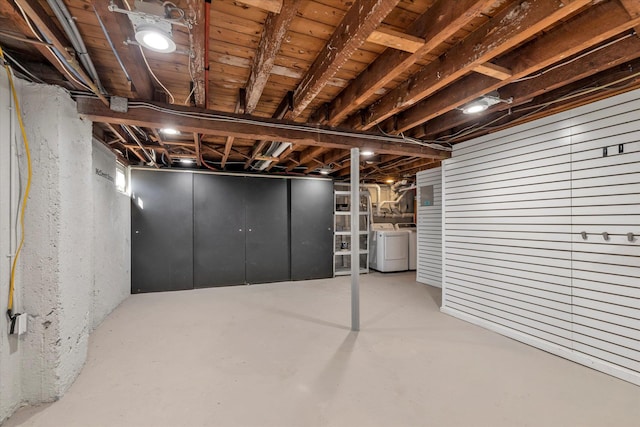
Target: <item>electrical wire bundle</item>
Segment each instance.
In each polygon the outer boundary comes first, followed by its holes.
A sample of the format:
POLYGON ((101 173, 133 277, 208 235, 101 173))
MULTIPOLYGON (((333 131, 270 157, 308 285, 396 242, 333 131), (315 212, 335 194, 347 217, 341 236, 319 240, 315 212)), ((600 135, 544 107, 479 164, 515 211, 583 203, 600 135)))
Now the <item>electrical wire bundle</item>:
POLYGON ((6 71, 12 96, 14 101, 16 114, 20 127, 26 155, 28 175, 27 182, 21 203, 20 212, 20 240, 12 262, 10 274, 10 282, 7 309, 7 313, 10 323, 10 333, 14 333, 16 319, 18 314, 14 312, 15 276, 20 253, 24 244, 25 228, 24 220, 27 203, 31 185, 32 175, 32 169, 30 151, 18 98, 14 83, 12 71, 5 59, 2 47, 0 45, 0 60, 4 66, 6 71))

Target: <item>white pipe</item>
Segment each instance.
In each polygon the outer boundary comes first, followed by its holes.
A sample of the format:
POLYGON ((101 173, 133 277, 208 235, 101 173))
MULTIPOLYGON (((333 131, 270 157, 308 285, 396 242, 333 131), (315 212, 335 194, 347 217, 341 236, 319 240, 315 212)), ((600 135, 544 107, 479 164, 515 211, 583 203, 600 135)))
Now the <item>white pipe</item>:
POLYGON ((379 184, 361 184, 361 187, 370 188, 375 188, 376 190, 376 206, 377 204, 376 213, 378 215, 380 215, 380 206, 379 206, 381 199, 381 188, 379 184))
POLYGON ((401 201, 404 196, 404 192, 418 188, 414 185, 413 185, 406 188, 399 190, 398 193, 399 195, 396 200, 389 200, 379 203, 378 210, 378 216, 380 213, 379 209, 382 205, 387 204, 397 204, 401 201))
POLYGON ((351 219, 351 294, 351 312, 352 316, 351 331, 359 331, 360 327, 359 302, 360 249, 359 225, 360 211, 359 162, 359 148, 352 148, 350 153, 351 155, 351 173, 350 177, 351 187, 350 189, 351 193, 351 219))

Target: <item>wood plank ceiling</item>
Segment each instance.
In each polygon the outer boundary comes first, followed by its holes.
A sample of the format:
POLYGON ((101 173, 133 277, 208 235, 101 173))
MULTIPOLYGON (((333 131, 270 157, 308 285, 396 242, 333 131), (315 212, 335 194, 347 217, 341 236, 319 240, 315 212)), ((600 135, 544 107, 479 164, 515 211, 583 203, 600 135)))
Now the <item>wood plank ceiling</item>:
POLYGON ((324 171, 338 179, 348 177, 350 146, 374 150, 374 155, 361 160, 362 176, 369 181, 412 179, 417 171, 436 166, 450 155, 450 147, 457 142, 639 87, 640 51, 640 2, 634 0, 177 0, 170 2, 121 0, 1 0, 0 5, 0 44, 16 74, 27 79, 66 87, 77 100, 79 112, 94 121, 94 136, 112 149, 123 162, 161 167, 185 167, 181 160, 193 160, 191 167, 230 171, 314 175, 324 171), (157 53, 136 45, 133 23, 126 11, 142 8, 145 2, 163 6, 167 16, 175 20, 171 30, 178 49, 172 53, 157 53), (499 101, 480 114, 464 114, 460 108, 488 94, 499 101), (112 97, 128 98, 127 112, 114 111, 118 100, 112 97), (162 132, 168 126, 180 131, 176 136, 162 132))

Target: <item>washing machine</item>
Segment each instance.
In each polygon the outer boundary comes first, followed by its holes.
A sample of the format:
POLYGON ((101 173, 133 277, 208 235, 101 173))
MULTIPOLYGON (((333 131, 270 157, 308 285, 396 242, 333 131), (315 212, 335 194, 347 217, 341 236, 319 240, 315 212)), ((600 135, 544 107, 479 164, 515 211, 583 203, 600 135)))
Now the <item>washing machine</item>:
POLYGON ((404 231, 408 233, 408 242, 409 248, 408 250, 409 270, 416 270, 417 266, 417 227, 415 223, 399 223, 395 225, 396 229, 404 231))
POLYGON ((372 224, 372 229, 370 233, 369 245, 370 251, 370 267, 381 272, 395 272, 408 270, 409 265, 408 256, 409 245, 408 240, 409 234, 405 230, 400 231, 396 230, 393 224, 380 223, 378 224, 372 224))

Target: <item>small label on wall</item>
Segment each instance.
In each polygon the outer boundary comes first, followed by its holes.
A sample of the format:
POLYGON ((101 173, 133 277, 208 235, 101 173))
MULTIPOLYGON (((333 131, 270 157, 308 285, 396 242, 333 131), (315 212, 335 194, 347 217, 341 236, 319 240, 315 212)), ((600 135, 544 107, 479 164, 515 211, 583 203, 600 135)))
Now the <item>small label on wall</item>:
POLYGON ((111 182, 114 183, 115 181, 114 177, 109 174, 110 173, 105 172, 98 168, 95 168, 95 174, 101 177, 106 179, 111 182))

